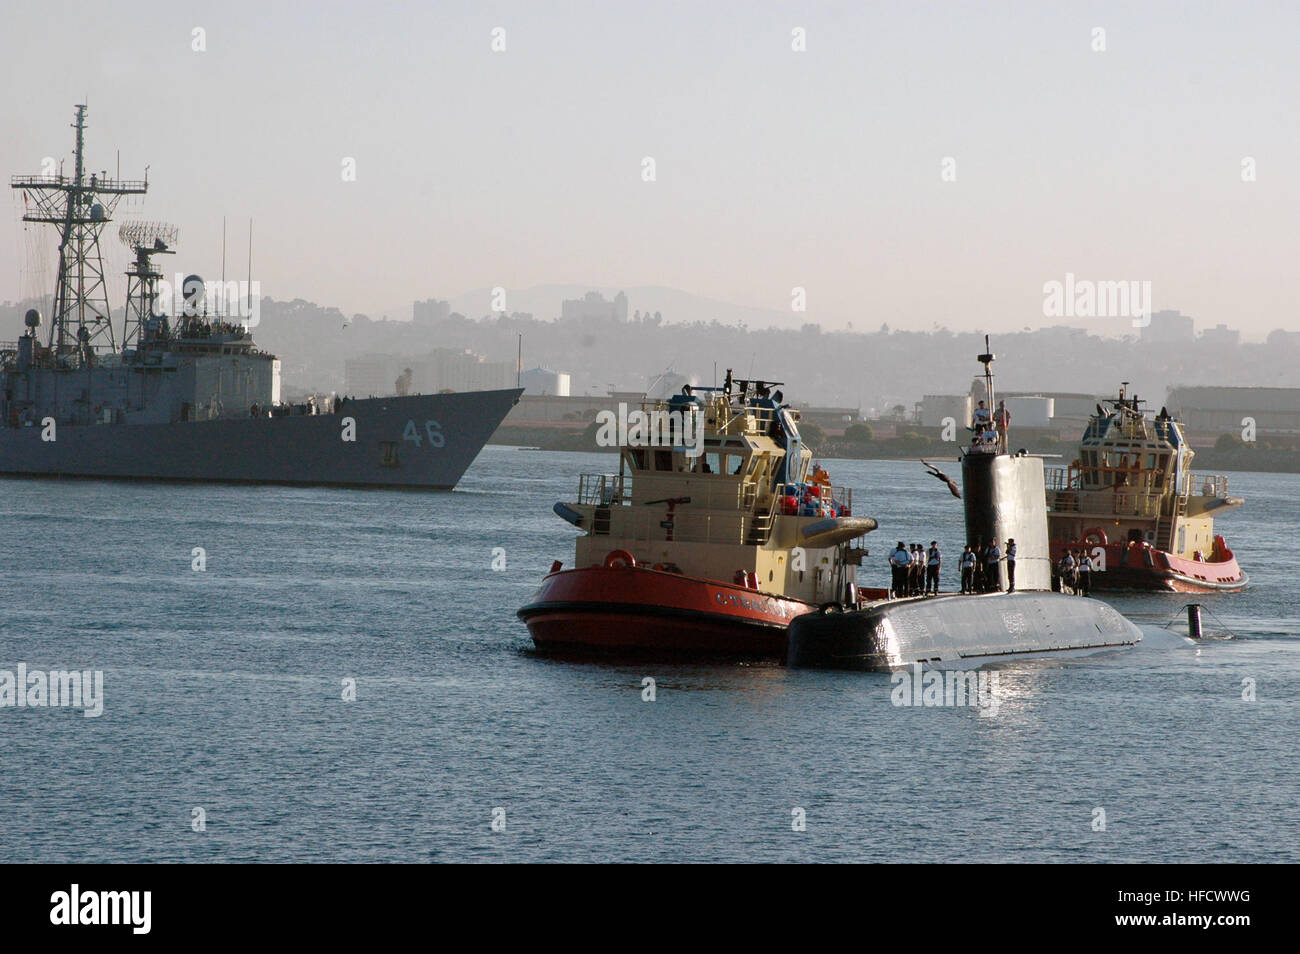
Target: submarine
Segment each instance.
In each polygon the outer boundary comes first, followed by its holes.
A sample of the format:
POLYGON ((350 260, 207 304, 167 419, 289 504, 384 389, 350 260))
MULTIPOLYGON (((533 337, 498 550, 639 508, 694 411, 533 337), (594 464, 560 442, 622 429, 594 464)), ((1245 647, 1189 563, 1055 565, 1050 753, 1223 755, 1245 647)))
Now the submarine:
MULTIPOLYGON (((1005 559, 997 562, 995 591, 862 601, 852 586, 846 587, 843 602, 824 603, 818 610, 795 618, 790 624, 787 663, 792 667, 892 672, 916 664, 942 669, 969 669, 1015 659, 1085 655, 1135 646, 1142 639, 1139 628, 1103 601, 1053 590, 1052 560, 1049 545, 1043 458, 1022 451, 1008 452, 1006 422, 986 417, 983 424, 977 419, 972 442, 960 455, 962 487, 932 466, 931 474, 945 481, 963 503, 967 543, 974 547, 978 541, 1017 542, 1013 588, 1005 559)), ((986 335, 982 362, 989 408, 995 408, 992 367, 994 358, 986 335)))

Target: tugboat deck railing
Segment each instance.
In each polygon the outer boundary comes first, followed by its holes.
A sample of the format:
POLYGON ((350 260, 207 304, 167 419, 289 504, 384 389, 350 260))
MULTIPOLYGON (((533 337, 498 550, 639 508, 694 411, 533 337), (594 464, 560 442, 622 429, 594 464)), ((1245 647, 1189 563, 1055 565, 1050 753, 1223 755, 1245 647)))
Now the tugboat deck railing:
MULTIPOLYGON (((759 500, 759 489, 756 484, 726 475, 707 477, 696 476, 688 495, 693 507, 718 511, 748 512, 754 510, 759 500)), ((634 499, 633 476, 612 474, 582 474, 579 479, 578 504, 601 507, 628 507, 641 502, 634 499)), ((674 494, 649 490, 657 497, 666 498, 674 494)))
POLYGON ((1185 484, 1181 491, 1188 496, 1197 495, 1211 497, 1226 498, 1228 494, 1228 478, 1223 475, 1187 473, 1184 478, 1185 484))
MULTIPOLYGON (((669 528, 667 500, 633 507, 632 476, 615 474, 582 474, 579 479, 578 504, 598 508, 592 531, 597 535, 615 535, 637 542, 662 541, 764 545, 770 537, 783 500, 809 485, 778 485, 769 492, 751 481, 736 481, 721 475, 716 484, 707 479, 693 483, 689 502, 675 505, 669 528)), ((838 516, 851 514, 852 488, 823 486, 821 502, 836 505, 838 516)))
MULTIPOLYGON (((706 475, 692 474, 693 479, 690 494, 693 506, 717 510, 753 511, 759 508, 775 510, 781 498, 788 495, 800 495, 799 485, 778 485, 770 492, 751 480, 741 480, 731 475, 706 475)), ((577 503, 582 505, 605 506, 629 506, 635 503, 633 492, 633 476, 610 473, 589 473, 580 475, 577 503)), ((852 489, 848 487, 823 487, 822 500, 828 503, 834 500, 845 515, 852 511, 852 489)))
MULTIPOLYGON (((1065 512, 1111 512, 1081 509, 1080 502, 1084 500, 1098 501, 1109 495, 1116 500, 1116 513, 1139 515, 1150 509, 1149 500, 1160 501, 1164 499, 1163 493, 1127 490, 1121 485, 1094 487, 1082 486, 1078 468, 1045 468, 1046 485, 1053 510, 1065 512)), ((1175 497, 1182 498, 1193 496, 1228 498, 1228 478, 1223 475, 1186 473, 1175 497)), ((1131 472, 1121 468, 1111 468, 1119 472, 1131 472)))
MULTIPOLYGON (((833 502, 838 505, 838 516, 846 516, 852 514, 852 488, 848 487, 827 485, 816 485, 822 488, 820 500, 828 504, 833 502)), ((798 497, 801 487, 806 487, 811 485, 791 485, 781 484, 776 486, 775 495, 777 499, 791 495, 798 497)))
POLYGON ((613 474, 581 474, 579 480, 578 503, 582 505, 615 506, 629 503, 631 479, 623 475, 613 474))
POLYGON ((616 525, 611 518, 603 520, 599 511, 594 522, 593 536, 613 536, 634 544, 657 544, 669 540, 673 542, 738 545, 759 545, 766 541, 771 526, 765 526, 762 515, 705 511, 692 511, 688 508, 677 510, 674 514, 669 528, 664 506, 620 510, 616 525))
POLYGON ((1075 478, 1076 472, 1069 468, 1061 467, 1049 467, 1044 469, 1047 491, 1078 490, 1075 478))
MULTIPOLYGON (((641 403, 640 410, 647 415, 676 415, 679 422, 683 416, 693 416, 697 424, 704 423, 707 432, 721 435, 760 434, 768 432, 777 416, 773 408, 735 405, 723 400, 705 401, 701 403, 687 402, 673 402, 669 400, 648 400, 641 403)), ((659 418, 650 418, 653 422, 659 418)))
POLYGON ((1158 519, 1163 511, 1164 494, 1156 493, 1115 492, 1113 488, 1105 488, 1097 490, 1081 490, 1069 488, 1064 490, 1052 489, 1048 491, 1049 510, 1054 513, 1070 513, 1103 517, 1133 517, 1143 519, 1158 519))

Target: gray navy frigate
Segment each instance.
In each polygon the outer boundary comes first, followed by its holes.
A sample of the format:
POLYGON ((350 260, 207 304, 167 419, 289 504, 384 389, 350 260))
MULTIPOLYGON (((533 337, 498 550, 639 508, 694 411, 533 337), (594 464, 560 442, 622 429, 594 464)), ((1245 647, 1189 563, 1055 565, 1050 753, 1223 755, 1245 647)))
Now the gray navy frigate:
POLYGON ((120 340, 110 317, 99 240, 121 197, 146 193, 149 182, 87 172, 83 158, 85 106, 76 106, 74 171, 12 178, 11 186, 25 194, 25 222, 53 225, 59 233, 58 276, 48 328, 36 309, 26 312, 25 332, 16 343, 0 343, 0 470, 1 474, 451 489, 519 398, 520 389, 291 403, 280 402, 279 359, 255 346, 250 325, 205 302, 202 278, 186 277, 182 306, 167 314, 166 282, 153 257, 173 253, 177 230, 157 223, 127 223, 119 233, 133 253, 120 340))

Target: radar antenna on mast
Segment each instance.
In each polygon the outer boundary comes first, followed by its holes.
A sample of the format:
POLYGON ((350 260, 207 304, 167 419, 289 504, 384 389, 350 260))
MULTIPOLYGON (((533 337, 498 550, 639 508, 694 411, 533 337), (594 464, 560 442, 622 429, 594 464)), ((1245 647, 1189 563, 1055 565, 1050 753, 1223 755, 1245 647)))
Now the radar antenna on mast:
POLYGON ((158 297, 157 284, 164 274, 153 265, 152 256, 159 254, 173 254, 178 240, 178 227, 163 222, 129 221, 121 225, 118 238, 134 252, 135 259, 127 269, 128 285, 123 328, 122 349, 138 348, 146 342, 151 320, 161 316, 156 306, 158 297))
POLYGON ((82 104, 75 106, 75 167, 70 178, 61 171, 53 175, 14 176, 10 187, 23 191, 28 205, 22 221, 54 225, 59 231, 59 255, 58 276, 50 323, 49 348, 63 361, 90 362, 97 341, 105 341, 109 351, 116 351, 108 302, 99 237, 122 196, 147 193, 148 180, 125 180, 95 173, 86 174, 84 158, 84 132, 87 106, 82 104))

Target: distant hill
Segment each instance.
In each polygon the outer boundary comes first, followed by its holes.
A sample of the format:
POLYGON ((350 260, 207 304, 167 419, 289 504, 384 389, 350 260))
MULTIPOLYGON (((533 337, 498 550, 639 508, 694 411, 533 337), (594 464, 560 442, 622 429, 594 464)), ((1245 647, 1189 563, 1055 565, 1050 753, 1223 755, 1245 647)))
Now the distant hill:
MULTIPOLYGON (((669 367, 687 379, 705 384, 732 367, 741 375, 783 380, 786 394, 797 403, 881 411, 902 404, 907 411, 925 395, 966 393, 979 369, 975 356, 984 350, 983 336, 973 331, 824 331, 814 322, 803 324, 775 311, 746 308, 664 288, 628 287, 629 309, 646 317, 621 322, 608 317, 555 321, 562 299, 583 297, 589 287, 557 284, 506 293, 509 315, 490 315, 490 289, 459 296, 448 319, 415 324, 407 307, 399 320, 374 320, 303 300, 264 300, 255 338, 261 348, 281 356, 285 388, 326 391, 343 390, 345 361, 369 353, 419 356, 438 348, 466 349, 493 361, 513 364, 521 333, 525 367, 543 366, 572 373, 573 394, 604 394, 608 389, 640 390, 669 367)), ((1011 392, 1047 391, 1110 394, 1125 380, 1143 397, 1159 403, 1171 386, 1212 384, 1263 387, 1300 387, 1300 336, 1276 331, 1267 342, 1223 344, 1200 338, 1176 344, 1094 335, 1077 328, 1056 327, 993 336, 1000 387, 1011 392)), ((14 341, 22 332, 23 303, 0 304, 0 341, 14 341)), ((608 299, 621 289, 602 289, 608 299)))

